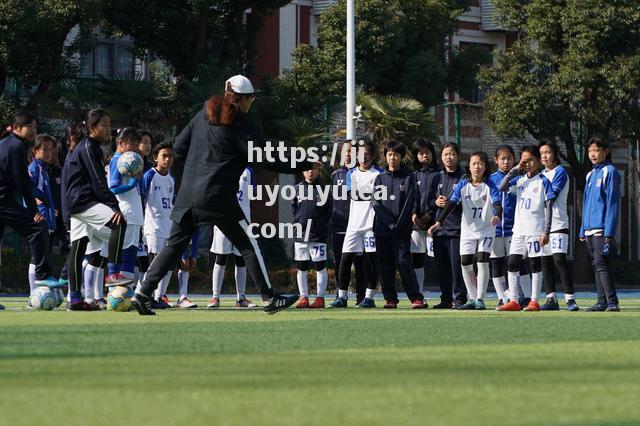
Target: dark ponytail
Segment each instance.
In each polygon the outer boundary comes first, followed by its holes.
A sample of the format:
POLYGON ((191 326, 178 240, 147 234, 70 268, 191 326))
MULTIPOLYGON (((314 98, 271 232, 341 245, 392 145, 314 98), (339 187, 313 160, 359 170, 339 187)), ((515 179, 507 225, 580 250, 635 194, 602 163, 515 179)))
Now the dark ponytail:
POLYGON ((92 128, 96 127, 102 118, 106 116, 111 118, 110 114, 108 114, 105 110, 101 109, 92 109, 87 113, 85 123, 84 121, 85 131, 85 136, 89 136, 92 128))

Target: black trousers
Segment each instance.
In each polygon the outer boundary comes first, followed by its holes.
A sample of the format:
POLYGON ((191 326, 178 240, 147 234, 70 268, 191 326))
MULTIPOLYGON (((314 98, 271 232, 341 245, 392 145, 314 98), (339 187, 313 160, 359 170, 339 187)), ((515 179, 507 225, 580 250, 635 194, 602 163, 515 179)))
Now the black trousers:
POLYGON ((618 304, 618 299, 616 290, 609 268, 609 260, 613 254, 614 247, 609 248, 611 251, 607 254, 603 253, 605 241, 605 237, 601 236, 586 236, 587 249, 592 260, 592 264, 594 269, 597 294, 597 303, 603 305, 611 303, 618 304))
POLYGON ((457 304, 463 304, 467 302, 467 293, 464 285, 460 260, 460 237, 448 237, 436 236, 434 239, 434 255, 438 270, 442 302, 454 302, 457 304))
MULTIPOLYGON (((169 270, 173 269, 191 240, 197 226, 194 222, 193 214, 189 211, 183 217, 180 223, 173 222, 167 244, 153 260, 150 265, 142 285, 142 293, 150 298, 161 279, 166 275, 169 270)), ((216 222, 209 225, 218 227, 240 253, 246 264, 248 273, 258 288, 264 301, 271 298, 275 293, 269 281, 267 271, 256 240, 251 238, 247 233, 246 229, 249 224, 245 219, 237 222, 229 221, 216 222)))
MULTIPOLYGON (((367 284, 365 276, 364 261, 364 257, 360 255, 355 257, 354 261, 355 273, 355 287, 357 300, 364 299, 366 291, 367 284)), ((342 257, 342 251, 345 235, 344 233, 333 232, 332 234, 334 270, 334 275, 337 284, 338 281, 340 264, 342 257)))
POLYGON ((51 267, 49 253, 49 238, 47 226, 45 221, 38 223, 34 223, 34 214, 25 208, 17 205, 6 205, 0 206, 0 222, 6 227, 12 228, 13 230, 27 239, 29 244, 31 257, 36 269, 36 279, 41 280, 45 279, 50 275, 51 267))
POLYGON ((398 295, 396 289, 396 266, 399 271, 403 285, 409 300, 423 300, 423 296, 419 289, 415 273, 412 267, 410 250, 411 242, 410 237, 381 237, 376 234, 376 253, 382 285, 382 289, 385 300, 390 301, 399 302, 398 295))

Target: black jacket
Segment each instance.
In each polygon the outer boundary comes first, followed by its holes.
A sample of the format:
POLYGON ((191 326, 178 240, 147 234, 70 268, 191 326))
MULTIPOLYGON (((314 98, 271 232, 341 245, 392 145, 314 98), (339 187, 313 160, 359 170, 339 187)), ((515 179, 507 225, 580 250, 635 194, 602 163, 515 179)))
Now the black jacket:
POLYGON ((341 167, 333 172, 331 176, 332 192, 331 191, 332 206, 330 224, 332 232, 337 233, 342 233, 346 232, 348 222, 350 205, 350 198, 347 193, 346 178, 348 171, 347 167, 341 167), (334 188, 336 192, 336 198, 332 197, 334 188))
POLYGON ((65 224, 69 224, 69 215, 83 212, 95 205, 101 203, 106 205, 116 212, 120 211, 117 199, 108 187, 106 176, 106 163, 100 146, 100 142, 92 138, 85 138, 67 155, 62 172, 62 207, 65 224))
POLYGON ((20 206, 23 199, 28 209, 35 215, 37 209, 35 201, 33 197, 31 182, 28 173, 27 143, 12 133, 0 141, 0 206, 20 206))
POLYGON ((415 200, 416 185, 414 175, 402 167, 401 169, 393 172, 389 171, 388 169, 376 176, 374 187, 383 186, 387 187, 387 197, 383 200, 372 200, 375 212, 373 231, 376 236, 384 237, 409 238, 412 230, 412 222, 411 218, 413 211, 415 200))
MULTIPOLYGON (((439 178, 439 170, 429 167, 425 167, 421 169, 414 171, 414 176, 416 183, 416 190, 415 192, 416 200, 414 204, 414 212, 419 217, 424 219, 427 214, 430 219, 425 225, 428 227, 434 223, 436 210, 429 205, 429 200, 433 198, 436 188, 434 181, 439 178)), ((414 225, 412 229, 416 230, 421 229, 414 225)))
MULTIPOLYGON (((329 197, 326 203, 321 206, 317 204, 320 202, 320 196, 318 192, 318 187, 323 187, 323 191, 327 190, 327 185, 322 185, 320 179, 315 180, 311 185, 305 181, 297 185, 297 193, 302 198, 295 197, 293 201, 293 213, 294 223, 302 225, 304 231, 306 231, 307 221, 311 220, 308 238, 308 242, 315 242, 326 243, 328 235, 328 225, 331 213, 331 197, 329 197)), ((294 240, 298 242, 303 242, 303 238, 294 240)))
MULTIPOLYGON (((443 195, 448 199, 451 197, 454 188, 458 181, 464 178, 465 174, 464 170, 460 166, 453 172, 449 173, 443 168, 434 180, 434 186, 433 193, 428 205, 436 211, 436 221, 442 214, 445 208, 438 208, 435 203, 438 196, 443 195)), ((460 237, 462 214, 462 205, 458 204, 446 219, 441 230, 437 231, 435 236, 448 237, 460 237)))
MULTIPOLYGON (((197 113, 186 127, 175 139, 174 152, 176 165, 174 169, 179 188, 171 216, 174 222, 179 223, 187 212, 193 213, 195 223, 213 223, 221 221, 241 221, 244 217, 237 200, 238 181, 248 163, 248 142, 253 141, 254 147, 265 147, 265 142, 257 128, 249 119, 246 114, 239 113, 234 123, 229 126, 215 126, 207 123, 204 109, 197 113)), ((278 161, 271 163, 263 161, 251 165, 283 173, 294 174, 298 171, 308 170, 314 166, 308 161, 298 163, 296 168, 291 168, 289 162, 278 161)))

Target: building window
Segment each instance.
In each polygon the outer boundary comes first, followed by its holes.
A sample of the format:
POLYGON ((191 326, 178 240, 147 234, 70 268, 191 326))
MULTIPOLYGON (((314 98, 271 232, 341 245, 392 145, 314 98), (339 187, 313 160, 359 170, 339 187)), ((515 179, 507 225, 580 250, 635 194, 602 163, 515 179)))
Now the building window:
POLYGON ((114 78, 128 76, 131 78, 135 72, 135 59, 130 50, 131 43, 117 40, 102 40, 97 42, 93 50, 83 56, 82 61, 81 76, 89 78, 95 78, 101 75, 107 78, 114 78))

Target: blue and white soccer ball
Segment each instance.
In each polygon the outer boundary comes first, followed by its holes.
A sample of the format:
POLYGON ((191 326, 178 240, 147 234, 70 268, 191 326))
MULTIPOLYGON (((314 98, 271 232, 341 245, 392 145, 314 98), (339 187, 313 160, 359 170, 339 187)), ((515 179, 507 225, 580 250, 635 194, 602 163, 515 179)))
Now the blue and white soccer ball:
POLYGON ((48 287, 42 286, 35 289, 34 290, 31 295, 31 304, 34 309, 41 310, 52 310, 59 306, 57 297, 54 291, 48 287))
POLYGON ((112 287, 107 297, 107 310, 111 310, 119 312, 126 312, 130 310, 132 306, 131 299, 135 293, 132 289, 126 286, 116 286, 112 287))
POLYGON ((138 153, 131 151, 127 151, 118 158, 117 165, 118 172, 123 176, 134 176, 139 175, 143 171, 144 165, 142 157, 138 153))
POLYGON ((59 307, 64 302, 65 298, 65 296, 63 290, 60 288, 54 288, 56 289, 51 289, 54 294, 55 297, 57 302, 57 307, 59 307))

